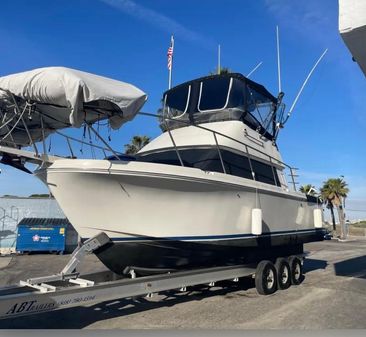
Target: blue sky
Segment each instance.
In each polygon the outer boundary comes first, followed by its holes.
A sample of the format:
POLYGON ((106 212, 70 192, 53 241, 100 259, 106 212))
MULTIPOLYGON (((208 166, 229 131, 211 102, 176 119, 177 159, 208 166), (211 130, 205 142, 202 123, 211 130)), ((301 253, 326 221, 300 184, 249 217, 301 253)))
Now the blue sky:
MULTIPOLYGON (((258 62, 263 61, 262 65, 250 78, 265 85, 274 95, 278 90, 277 80, 275 27, 279 24, 281 39, 282 88, 285 93, 284 101, 290 106, 308 72, 325 48, 330 49, 305 89, 293 114, 279 138, 279 145, 284 161, 299 168, 300 183, 311 183, 318 187, 328 178, 343 175, 351 190, 346 204, 348 218, 366 218, 366 212, 357 212, 366 209, 366 136, 366 109, 365 104, 366 80, 356 63, 352 62, 351 57, 338 32, 338 2, 334 0, 227 0, 185 1, 151 0, 62 0, 46 1, 6 0, 1 2, 2 14, 0 22, 0 76, 38 67, 60 65, 98 74, 133 83, 149 94, 149 99, 143 111, 156 112, 163 91, 167 89, 168 75, 166 65, 166 53, 171 33, 175 35, 173 84, 177 84, 207 74, 217 66, 217 45, 221 43, 222 65, 246 75, 258 62)), ((0 179, 0 195, 7 194, 27 195, 46 191, 42 184, 32 177, 2 165, 0 179)), ((152 119, 139 118, 134 122, 126 124, 118 134, 113 133, 113 146, 122 150, 133 134, 145 134, 154 137, 161 133, 152 119)))

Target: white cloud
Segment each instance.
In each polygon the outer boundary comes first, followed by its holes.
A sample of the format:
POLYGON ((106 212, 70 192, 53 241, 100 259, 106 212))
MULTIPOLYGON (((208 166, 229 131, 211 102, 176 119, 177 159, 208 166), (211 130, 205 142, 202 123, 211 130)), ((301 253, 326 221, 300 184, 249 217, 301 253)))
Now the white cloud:
POLYGON ((215 48, 216 44, 212 38, 207 37, 188 28, 173 19, 166 16, 158 12, 146 7, 139 4, 131 0, 100 0, 103 2, 125 13, 138 19, 146 22, 170 34, 173 34, 187 41, 193 42, 202 46, 210 49, 215 48))
POLYGON ((288 0, 265 0, 265 4, 268 10, 279 22, 284 28, 293 30, 307 38, 323 43, 325 41, 329 42, 329 37, 332 36, 331 32, 334 28, 331 20, 327 13, 329 13, 328 2, 315 0, 298 1, 288 0))

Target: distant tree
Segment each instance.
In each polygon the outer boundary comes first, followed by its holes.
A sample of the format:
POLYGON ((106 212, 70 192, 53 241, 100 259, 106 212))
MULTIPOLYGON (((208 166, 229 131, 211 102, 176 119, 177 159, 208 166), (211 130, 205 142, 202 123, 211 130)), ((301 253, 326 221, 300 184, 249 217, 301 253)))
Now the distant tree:
POLYGON ((337 209, 338 216, 341 229, 341 239, 344 239, 346 235, 345 226, 345 216, 343 207, 344 201, 349 191, 347 184, 343 179, 339 178, 333 179, 335 178, 331 178, 323 183, 323 187, 321 189, 321 194, 327 206, 331 211, 333 224, 333 229, 335 229, 334 207, 337 209))
POLYGON ((31 198, 48 198, 53 197, 49 195, 51 194, 32 194, 28 197, 31 198))
POLYGON ((19 198, 19 196, 6 194, 1 197, 5 198, 19 198))
POLYGON ((301 186, 299 190, 303 193, 308 195, 315 196, 316 192, 315 188, 314 186, 310 184, 306 184, 306 185, 301 186))
POLYGON ((125 153, 128 154, 135 154, 146 145, 151 141, 150 137, 146 136, 141 136, 138 135, 134 136, 129 144, 125 144, 125 153))
MULTIPOLYGON (((226 67, 220 67, 220 74, 227 74, 232 73, 232 70, 230 68, 226 67)), ((217 68, 213 71, 209 72, 209 75, 214 75, 218 74, 218 68, 217 68)))

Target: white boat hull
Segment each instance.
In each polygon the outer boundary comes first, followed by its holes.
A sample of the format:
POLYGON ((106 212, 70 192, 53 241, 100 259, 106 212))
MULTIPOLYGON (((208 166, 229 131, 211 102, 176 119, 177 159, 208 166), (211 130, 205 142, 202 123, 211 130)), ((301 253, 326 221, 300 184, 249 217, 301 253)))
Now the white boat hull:
POLYGON ((272 232, 310 229, 314 228, 313 211, 316 205, 307 203, 306 198, 297 193, 286 192, 277 187, 259 183, 242 178, 214 172, 207 173, 193 168, 173 167, 168 165, 134 162, 120 162, 77 160, 60 160, 48 169, 47 181, 50 188, 66 215, 83 238, 90 238, 103 229, 110 237, 127 238, 131 236, 172 237, 216 236, 251 233, 251 209, 261 207, 263 214, 263 232, 272 232))
MULTIPOLYGON (((292 237, 293 244, 303 243, 297 236, 315 234, 313 210, 316 206, 297 193, 288 192, 278 187, 234 176, 169 165, 135 162, 125 162, 98 160, 58 160, 47 171, 47 182, 53 194, 68 218, 83 239, 90 238, 103 230, 115 244, 127 246, 138 254, 136 244, 153 242, 168 250, 168 255, 173 253, 166 247, 173 243, 189 243, 189 251, 196 244, 244 247, 256 246, 265 239, 265 246, 289 244, 288 239, 292 237), (251 234, 251 210, 260 207, 263 212, 263 234, 259 237, 251 234)), ((162 261, 160 268, 166 266, 162 261)))

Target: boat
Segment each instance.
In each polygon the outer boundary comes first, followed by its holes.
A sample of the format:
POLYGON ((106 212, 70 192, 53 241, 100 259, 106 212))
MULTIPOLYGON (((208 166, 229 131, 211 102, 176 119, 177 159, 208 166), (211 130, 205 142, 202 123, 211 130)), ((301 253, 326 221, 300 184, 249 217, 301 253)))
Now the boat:
POLYGON ((345 44, 349 50, 352 56, 352 60, 358 64, 362 72, 366 77, 366 48, 364 42, 366 38, 366 4, 364 1, 350 0, 339 0, 339 32, 345 44))
POLYGON ((264 259, 274 260, 278 257, 302 253, 304 243, 323 240, 325 232, 322 224, 320 199, 296 191, 296 171, 283 162, 276 140, 285 120, 281 92, 276 98, 263 86, 237 73, 210 75, 186 82, 170 89, 163 94, 162 107, 157 115, 140 111, 147 95, 132 85, 65 68, 42 68, 29 73, 14 74, 0 80, 0 87, 5 94, 0 98, 3 117, 18 105, 17 118, 7 124, 2 134, 12 134, 11 138, 2 139, 0 130, 0 151, 6 158, 6 163, 18 168, 28 161, 39 164, 34 174, 45 182, 67 217, 84 241, 101 232, 108 234, 111 242, 94 252, 109 269, 118 274, 128 273, 132 269, 144 273, 257 262, 264 259), (133 156, 118 153, 108 146, 92 124, 104 119, 117 128, 138 114, 159 120, 162 133, 133 156), (59 129, 73 126, 85 128, 96 135, 111 154, 100 159, 51 156, 47 153, 28 152, 23 148, 41 142, 46 152, 45 137, 59 129), (18 118, 23 110, 30 114, 31 119, 18 118), (287 173, 291 178, 291 185, 287 181, 287 173), (24 126, 15 123, 22 120, 24 126))

